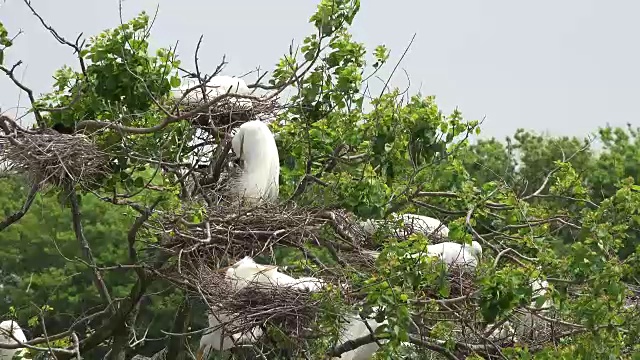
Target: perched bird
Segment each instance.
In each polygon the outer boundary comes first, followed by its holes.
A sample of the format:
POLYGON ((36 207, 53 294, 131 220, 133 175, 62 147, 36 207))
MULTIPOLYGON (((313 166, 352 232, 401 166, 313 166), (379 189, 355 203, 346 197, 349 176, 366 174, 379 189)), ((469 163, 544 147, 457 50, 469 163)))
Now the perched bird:
MULTIPOLYGON (((9 344, 16 344, 19 342, 24 344, 27 340, 22 330, 19 325, 15 321, 11 320, 5 320, 0 323, 0 343, 9 344)), ((0 360, 11 360, 14 355, 22 349, 0 349, 0 360)))
MULTIPOLYGON (((445 263, 449 265, 466 266, 473 268, 475 268, 482 256, 482 246, 476 241, 472 241, 471 245, 455 243, 456 242, 445 242, 427 245, 425 252, 411 254, 409 257, 414 258, 418 258, 425 255, 433 257, 438 257, 445 263)), ((377 259, 380 253, 376 251, 365 251, 363 252, 377 259)))
POLYGON ((250 257, 247 256, 242 259, 231 266, 226 271, 226 276, 231 282, 235 289, 239 290, 253 283, 260 284, 271 284, 278 285, 291 284, 295 279, 286 276, 285 274, 278 275, 278 267, 274 265, 266 265, 258 264, 250 257))
MULTIPOLYGON (((204 85, 208 102, 216 97, 227 93, 243 95, 250 95, 251 91, 247 86, 244 80, 240 78, 220 75, 210 78, 212 79, 204 85)), ((193 88, 186 96, 182 99, 182 103, 191 104, 195 104, 203 101, 204 99, 202 88, 201 86, 194 88, 200 82, 193 79, 187 79, 173 95, 174 99, 180 100, 186 91, 193 88)), ((228 97, 228 102, 239 107, 251 108, 252 104, 251 99, 243 98, 238 98, 228 97)))
POLYGON ((242 163, 242 170, 231 180, 230 189, 230 194, 246 199, 253 203, 263 201, 276 202, 279 191, 279 178, 280 168, 278 150, 272 133, 266 124, 256 119, 242 124, 232 137, 232 148, 235 155, 242 163))
POLYGON ((313 292, 321 290, 327 283, 323 280, 312 277, 302 277, 295 279, 293 286, 294 288, 308 291, 313 292))
POLYGON ((436 256, 441 258, 443 262, 447 263, 449 265, 464 265, 476 268, 478 262, 482 256, 482 246, 476 241, 472 241, 471 245, 455 243, 456 242, 446 242, 429 245, 427 247, 427 254, 430 256, 436 256))
MULTIPOLYGON (((416 233, 421 233, 428 237, 431 236, 435 236, 441 238, 448 238, 449 230, 440 220, 430 217, 414 214, 404 214, 400 215, 392 214, 390 221, 401 221, 402 219, 403 227, 399 229, 395 229, 392 233, 397 237, 404 237, 416 233)), ((360 225, 368 236, 372 236, 380 225, 390 222, 388 220, 375 220, 370 219, 360 222, 360 225)))
MULTIPOLYGON (((516 314, 514 321, 515 333, 522 338, 535 338, 536 333, 546 325, 549 325, 546 321, 536 316, 528 309, 523 309, 521 313, 516 314)), ((546 299, 541 305, 537 305, 538 298, 546 296, 549 285, 547 281, 536 277, 530 284, 532 291, 532 301, 529 306, 543 314, 551 308, 553 304, 550 299, 546 299)))

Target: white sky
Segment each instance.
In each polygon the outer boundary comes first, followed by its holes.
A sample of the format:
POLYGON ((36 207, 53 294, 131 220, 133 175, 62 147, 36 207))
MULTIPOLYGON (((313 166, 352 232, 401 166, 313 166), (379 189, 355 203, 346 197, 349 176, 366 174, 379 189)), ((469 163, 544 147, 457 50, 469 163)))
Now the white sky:
MULTIPOLYGON (((418 35, 402 66, 411 78, 411 91, 436 96, 438 104, 447 112, 458 106, 468 120, 487 117, 483 127, 484 136, 505 137, 520 127, 557 134, 584 135, 607 123, 622 126, 628 122, 640 126, 639 112, 635 104, 640 93, 640 51, 638 47, 640 2, 629 0, 584 0, 542 1, 482 0, 436 1, 398 0, 392 1, 362 1, 362 9, 352 30, 356 37, 371 49, 382 42, 392 50, 392 62, 397 60, 414 33, 418 35)), ((269 71, 293 41, 298 43, 312 30, 307 20, 317 6, 315 1, 287 0, 254 1, 240 0, 222 2, 213 0, 125 0, 124 5, 125 21, 144 9, 153 14, 158 3, 160 8, 152 39, 154 46, 169 46, 180 40, 179 51, 186 66, 192 67, 192 55, 200 34, 205 34, 200 64, 210 64, 204 72, 210 72, 225 53, 230 63, 226 73, 234 75, 244 73, 258 67, 269 71)), ((30 13, 22 0, 0 0, 0 19, 12 34, 20 28, 24 31, 6 57, 8 65, 20 59, 25 62, 24 82, 38 93, 49 91, 54 70, 65 64, 76 65, 71 50, 58 44, 30 13)), ((32 4, 59 33, 72 40, 81 32, 88 36, 119 24, 117 0, 32 0, 32 4)), ((19 93, 6 77, 0 77, 0 107, 4 109, 16 106, 19 93)), ((404 88, 407 83, 404 73, 400 70, 391 83, 404 88)))

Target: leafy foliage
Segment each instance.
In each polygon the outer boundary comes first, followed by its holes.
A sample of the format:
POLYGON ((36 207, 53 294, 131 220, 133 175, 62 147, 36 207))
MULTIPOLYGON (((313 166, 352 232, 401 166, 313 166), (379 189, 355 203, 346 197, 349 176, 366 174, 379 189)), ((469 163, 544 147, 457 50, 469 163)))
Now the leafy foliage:
MULTIPOLYGON (((367 82, 389 59, 389 50, 380 45, 371 49, 355 41, 348 30, 361 6, 358 0, 322 0, 310 20, 315 32, 304 39, 298 53, 287 54, 276 64, 269 80, 271 89, 293 88, 286 107, 270 125, 276 135, 281 162, 280 197, 302 206, 345 210, 359 219, 383 219, 394 213, 412 213, 437 217, 448 225, 450 242, 481 241, 484 253, 477 270, 456 289, 450 271, 434 258, 411 258, 431 244, 432 238, 418 233, 401 240, 381 231, 366 246, 381 252, 372 268, 345 263, 354 242, 339 241, 344 235, 322 227, 321 241, 309 241, 302 246, 278 246, 271 257, 297 275, 328 267, 344 277, 362 301, 353 306, 337 295, 352 295, 331 285, 332 301, 321 304, 322 313, 315 327, 321 338, 289 339, 284 331, 269 327, 275 353, 291 357, 292 348, 300 344, 311 358, 321 358, 336 346, 340 312, 359 313, 385 322, 374 334, 385 341, 378 358, 507 358, 511 359, 630 358, 640 357, 638 308, 628 307, 631 293, 638 285, 640 206, 638 129, 600 128, 601 150, 591 150, 591 139, 539 135, 522 129, 503 142, 493 139, 470 142, 469 137, 480 132, 479 121, 465 120, 459 110, 443 115, 434 96, 406 95, 395 89, 371 98, 363 94, 367 82), (531 305, 551 304, 552 311, 542 313, 555 328, 544 341, 462 341, 459 334, 470 330, 483 332, 490 324, 518 320, 531 305), (535 294, 530 283, 544 278, 551 284, 544 295, 535 294), (335 241, 343 247, 327 246, 335 241)), ((185 293, 158 276, 157 262, 181 263, 185 248, 163 257, 157 249, 165 239, 149 222, 167 214, 184 215, 195 224, 204 222, 208 201, 186 198, 186 178, 194 169, 175 170, 188 155, 187 142, 193 138, 193 124, 173 113, 169 92, 180 85, 176 49, 163 48, 149 54, 150 19, 144 12, 129 21, 93 37, 77 54, 83 63, 77 72, 67 65, 56 72, 52 91, 33 102, 31 111, 40 114, 49 128, 57 124, 84 130, 91 121, 105 125, 87 135, 110 156, 110 173, 89 187, 42 188, 19 221, 0 226, 0 310, 29 328, 33 337, 42 335, 43 324, 51 334, 71 329, 81 338, 80 347, 84 359, 154 353, 164 347, 185 357, 186 347, 198 342, 199 336, 167 336, 205 326, 204 305, 185 298, 185 293), (140 334, 166 341, 146 343, 137 340, 140 334), (106 300, 97 275, 101 276, 112 302, 106 300), (96 317, 75 328, 77 320, 97 313, 96 317), (190 307, 193 321, 179 315, 190 307)), ((0 179, 0 203, 7 220, 23 207, 31 184, 15 175, 0 179)), ((0 24, 0 60, 11 43, 7 30, 0 24)), ((67 335, 51 346, 69 349, 75 346, 67 335)), ((213 175, 198 173, 193 187, 213 175)))

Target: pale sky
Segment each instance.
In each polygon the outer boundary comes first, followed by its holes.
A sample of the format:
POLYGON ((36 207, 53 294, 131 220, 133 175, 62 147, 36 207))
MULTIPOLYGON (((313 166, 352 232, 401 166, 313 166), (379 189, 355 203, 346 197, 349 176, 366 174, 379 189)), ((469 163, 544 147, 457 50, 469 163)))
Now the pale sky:
MULTIPOLYGON (((384 44, 392 50, 391 62, 396 62, 413 35, 417 34, 414 44, 401 66, 410 76, 412 94, 420 90, 425 95, 436 95, 437 102, 446 113, 458 106, 467 120, 486 118, 483 128, 484 136, 505 137, 520 127, 555 134, 584 135, 607 123, 623 126, 628 122, 640 127, 640 112, 636 104, 640 95, 640 50, 638 46, 640 2, 629 0, 598 1, 594 0, 531 1, 491 0, 426 1, 422 0, 365 1, 351 32, 371 50, 378 44, 384 44)), ((269 71, 294 40, 297 45, 312 29, 308 21, 318 2, 306 0, 235 1, 193 0, 125 0, 124 5, 125 22, 143 9, 152 14, 159 3, 159 14, 152 35, 153 46, 171 46, 178 40, 184 66, 193 67, 192 55, 200 34, 205 34, 200 63, 211 73, 224 53, 230 63, 225 74, 239 75, 259 67, 269 71)), ((0 19, 11 34, 20 29, 24 31, 6 56, 6 64, 10 65, 21 58, 25 64, 24 82, 38 93, 50 90, 53 71, 64 64, 77 65, 69 48, 59 45, 31 14, 22 0, 0 0, 0 19)), ((118 0, 32 0, 32 4, 61 35, 73 40, 81 32, 88 36, 118 25, 118 0)), ((16 107, 19 93, 6 77, 0 75, 0 109, 16 107)), ((399 71, 393 79, 392 85, 406 87, 407 81, 404 72, 399 71)))

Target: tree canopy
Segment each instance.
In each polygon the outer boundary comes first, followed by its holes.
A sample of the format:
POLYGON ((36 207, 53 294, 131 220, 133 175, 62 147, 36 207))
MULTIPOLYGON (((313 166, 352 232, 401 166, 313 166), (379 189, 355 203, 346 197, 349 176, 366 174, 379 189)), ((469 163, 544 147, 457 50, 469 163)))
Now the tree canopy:
POLYGON ((38 96, 15 75, 20 63, 8 64, 4 59, 20 32, 0 26, 0 71, 28 96, 35 125, 26 129, 0 111, 0 260, 0 311, 29 331, 29 340, 17 356, 24 359, 124 359, 163 352, 168 360, 193 358, 207 323, 206 309, 223 304, 268 331, 250 351, 235 349, 229 352, 235 358, 329 358, 376 341, 378 359, 640 359, 640 316, 637 305, 640 224, 639 141, 637 128, 599 128, 594 138, 556 137, 519 129, 512 138, 470 140, 481 131, 481 121, 465 119, 459 110, 444 114, 433 97, 386 87, 380 94, 372 94, 367 85, 386 67, 393 74, 389 48, 356 43, 349 30, 360 8, 359 0, 321 0, 309 21, 315 28, 297 47, 291 47, 269 73, 253 72, 252 95, 222 94, 189 106, 182 103, 185 80, 196 81, 186 92, 196 91, 224 70, 225 63, 184 65, 191 55, 177 56, 177 48, 148 49, 153 21, 146 12, 90 38, 71 41, 48 25, 28 0, 25 4, 61 44, 77 55, 77 64, 57 70, 51 92, 38 96), (252 207, 224 203, 219 185, 229 176, 229 140, 241 122, 263 119, 275 135, 280 159, 279 202, 252 207), (276 265, 292 276, 315 276, 330 284, 317 293, 274 293, 266 297, 254 292, 226 293, 218 274, 245 256, 276 265), (417 214, 438 218, 449 230, 446 240, 423 232, 398 237, 395 222, 368 237, 358 230, 358 221, 392 219, 394 214, 417 214), (472 270, 447 269, 435 258, 405 256, 424 252, 425 246, 445 241, 470 244, 473 240, 483 245, 479 265, 472 270), (372 333, 346 343, 337 340, 348 313, 387 322, 372 333), (189 161, 198 148, 217 144, 204 168, 189 161), (232 110, 231 99, 251 100, 252 110, 232 110), (206 132, 207 141, 196 145, 196 130, 206 132), (544 281, 546 291, 538 294, 531 284, 544 281), (593 148, 596 136, 602 147, 593 148))

